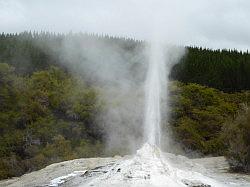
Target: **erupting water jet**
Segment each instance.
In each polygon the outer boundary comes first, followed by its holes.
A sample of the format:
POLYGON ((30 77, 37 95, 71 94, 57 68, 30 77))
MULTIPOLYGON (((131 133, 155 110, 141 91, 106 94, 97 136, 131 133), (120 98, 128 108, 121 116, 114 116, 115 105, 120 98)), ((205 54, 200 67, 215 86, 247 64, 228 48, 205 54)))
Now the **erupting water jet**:
POLYGON ((161 137, 161 105, 160 107, 161 100, 163 96, 161 93, 162 93, 162 88, 164 88, 166 77, 165 78, 166 72, 165 73, 164 55, 163 50, 158 42, 153 42, 150 48, 150 54, 148 70, 145 87, 145 114, 144 131, 145 141, 153 145, 156 145, 160 147, 161 137))

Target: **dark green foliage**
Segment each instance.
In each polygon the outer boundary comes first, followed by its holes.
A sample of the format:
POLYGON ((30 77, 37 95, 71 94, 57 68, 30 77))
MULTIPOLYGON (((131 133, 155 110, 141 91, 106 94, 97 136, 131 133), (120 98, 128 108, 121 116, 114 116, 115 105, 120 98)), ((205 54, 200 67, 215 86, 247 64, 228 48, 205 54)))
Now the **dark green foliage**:
POLYGON ((232 92, 250 89, 250 55, 247 50, 247 52, 243 52, 235 50, 213 50, 194 47, 188 47, 185 56, 181 59, 180 63, 176 64, 173 68, 171 74, 172 79, 187 83, 196 83, 207 86, 215 88, 227 92, 232 92))
POLYGON ((247 93, 243 93, 227 94, 215 89, 206 87, 194 83, 186 84, 176 82, 171 87, 171 95, 172 115, 172 119, 170 122, 173 127, 173 129, 178 140, 184 145, 186 150, 197 151, 204 154, 209 154, 220 155, 224 154, 227 148, 223 141, 224 141, 221 136, 222 128, 225 122, 228 118, 232 117, 237 114, 241 107, 241 103, 246 102, 247 97, 243 96, 247 93))
POLYGON ((0 96, 0 170, 0 179, 14 176, 18 176, 23 173, 41 168, 48 164, 65 160, 82 157, 89 157, 103 154, 103 130, 97 126, 95 119, 100 113, 102 108, 101 104, 98 100, 98 94, 95 88, 86 85, 79 80, 70 76, 60 69, 55 67, 51 67, 47 70, 34 72, 31 76, 25 77, 15 74, 14 68, 4 63, 0 63, 0 79, 1 83, 0 96))
POLYGON ((239 171, 250 172, 250 112, 247 108, 246 112, 244 112, 238 116, 235 120, 228 121, 225 125, 223 129, 223 138, 225 141, 229 149, 228 148, 227 153, 226 155, 228 159, 232 169, 235 171, 239 171))

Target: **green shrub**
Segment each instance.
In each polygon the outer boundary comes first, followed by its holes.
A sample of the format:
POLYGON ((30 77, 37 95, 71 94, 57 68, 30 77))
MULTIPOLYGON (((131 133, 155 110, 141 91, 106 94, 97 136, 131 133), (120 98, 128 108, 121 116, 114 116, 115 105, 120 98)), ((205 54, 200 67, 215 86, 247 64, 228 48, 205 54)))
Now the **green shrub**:
POLYGON ((245 111, 242 115, 241 113, 235 120, 228 121, 224 126, 222 135, 228 147, 228 150, 226 155, 228 159, 231 166, 232 170, 236 171, 240 171, 249 172, 250 170, 250 110, 245 111))
POLYGON ((44 167, 49 164, 81 157, 87 157, 100 155, 103 151, 102 140, 103 133, 97 124, 96 119, 101 111, 102 107, 99 102, 99 96, 97 91, 94 87, 86 86, 82 80, 78 77, 74 78, 58 67, 51 67, 47 70, 37 71, 29 76, 23 76, 17 75, 12 67, 4 63, 0 63, 0 137, 0 179, 16 176, 44 167))
POLYGON ((181 142, 185 150, 190 151, 197 151, 203 154, 223 155, 226 150, 226 147, 221 139, 221 133, 223 125, 226 120, 234 116, 241 107, 241 103, 242 103, 245 97, 241 93, 227 94, 220 91, 216 89, 210 88, 196 84, 192 83, 187 84, 183 84, 178 82, 174 82, 170 87, 170 94, 171 116, 170 123, 173 128, 174 133, 176 138, 178 142, 181 142))

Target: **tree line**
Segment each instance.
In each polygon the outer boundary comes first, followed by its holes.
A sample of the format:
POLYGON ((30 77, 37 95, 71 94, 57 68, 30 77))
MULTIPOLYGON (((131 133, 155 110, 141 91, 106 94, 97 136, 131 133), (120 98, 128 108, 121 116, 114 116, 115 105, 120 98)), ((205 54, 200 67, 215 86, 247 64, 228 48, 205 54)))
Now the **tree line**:
POLYGON ((196 83, 207 86, 215 88, 227 92, 235 92, 250 89, 250 55, 248 51, 244 52, 235 50, 219 50, 214 50, 196 47, 188 47, 186 54, 179 63, 174 66, 171 73, 171 79, 179 81, 188 83, 189 82, 196 83))
MULTIPOLYGON (((75 34, 71 33, 65 34, 60 34, 45 32, 38 33, 36 32, 24 32, 17 34, 0 34, 0 62, 9 64, 15 67, 15 71, 21 74, 31 74, 32 72, 45 69, 52 65, 62 66, 61 60, 58 52, 63 44, 63 40, 81 40, 81 42, 96 41, 105 41, 107 45, 114 45, 122 46, 123 49, 127 51, 133 51, 136 47, 145 45, 145 41, 139 41, 134 39, 113 37, 112 36, 81 33, 75 34)), ((172 69, 170 76, 171 80, 176 80, 187 83, 195 83, 215 88, 227 92, 237 92, 250 89, 250 55, 248 51, 238 51, 235 49, 218 49, 216 50, 199 47, 186 47, 186 54, 172 69)))

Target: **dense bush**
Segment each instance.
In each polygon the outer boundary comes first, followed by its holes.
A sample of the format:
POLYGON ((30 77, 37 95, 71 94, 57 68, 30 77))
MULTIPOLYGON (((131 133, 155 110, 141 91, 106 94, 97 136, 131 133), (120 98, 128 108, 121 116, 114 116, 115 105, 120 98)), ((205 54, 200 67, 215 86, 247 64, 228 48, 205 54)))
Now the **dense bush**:
POLYGON ((232 120, 226 123, 223 129, 223 137, 228 147, 227 153, 226 155, 228 159, 232 169, 235 171, 239 171, 250 172, 250 110, 248 109, 244 112, 238 116, 235 120, 232 120))
POLYGON ((241 103, 250 101, 247 92, 230 94, 224 93, 216 89, 207 87, 192 83, 186 84, 176 82, 170 86, 170 91, 171 97, 170 97, 172 112, 170 124, 173 126, 173 130, 178 141, 182 143, 186 151, 197 151, 203 154, 223 155, 227 148, 221 136, 222 127, 223 127, 226 121, 236 115, 241 108, 241 103))
POLYGON ((18 176, 28 171, 36 170, 48 164, 65 160, 82 157, 89 157, 103 154, 103 134, 102 128, 98 127, 95 118, 101 113, 102 105, 98 98, 98 93, 95 88, 85 85, 82 80, 72 77, 56 67, 51 67, 47 70, 34 72, 31 76, 20 76, 15 73, 14 68, 4 63, 0 63, 0 82, 1 86, 0 93, 0 179, 14 176, 18 176))

